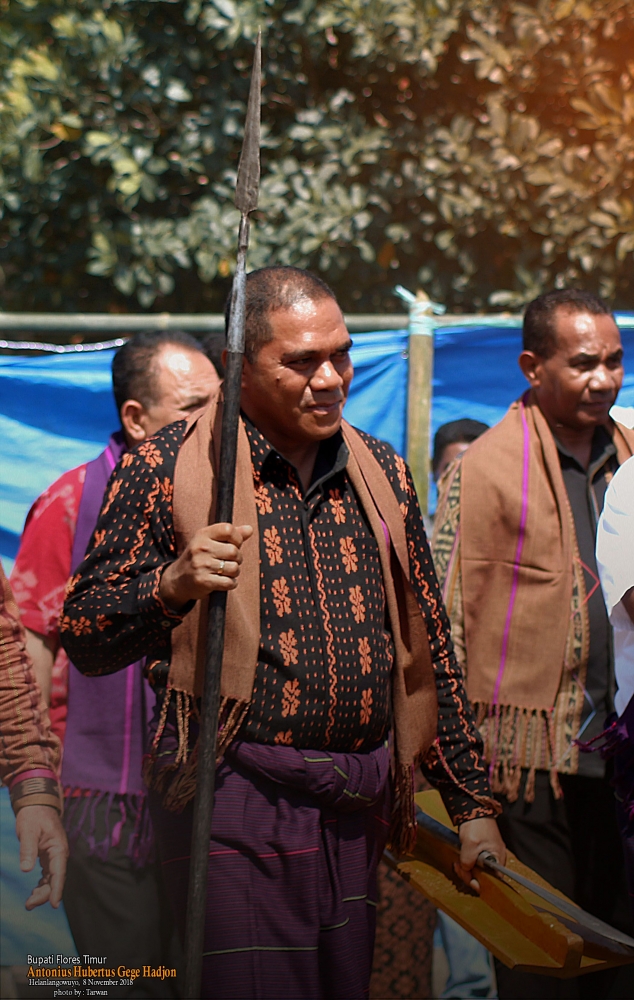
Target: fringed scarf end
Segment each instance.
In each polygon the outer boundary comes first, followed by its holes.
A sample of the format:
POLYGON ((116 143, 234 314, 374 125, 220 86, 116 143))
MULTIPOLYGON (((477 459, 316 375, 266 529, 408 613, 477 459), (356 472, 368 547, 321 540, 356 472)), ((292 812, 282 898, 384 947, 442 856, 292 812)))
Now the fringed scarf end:
POLYGON ((588 753, 599 752, 604 760, 612 758, 618 751, 623 743, 628 741, 623 737, 617 718, 599 734, 586 742, 578 739, 574 741, 581 752, 588 753))
POLYGON ((388 844, 390 848, 398 856, 413 853, 416 844, 417 830, 414 795, 415 791, 414 772, 414 764, 408 765, 397 763, 395 768, 394 783, 394 802, 388 844))
POLYGON ((535 800, 535 775, 537 770, 548 771, 552 789, 556 800, 562 797, 556 760, 557 756, 552 723, 552 713, 544 709, 532 709, 516 706, 484 703, 480 702, 473 705, 476 715, 476 724, 484 743, 484 758, 489 762, 489 778, 492 791, 505 797, 511 804, 519 798, 523 771, 528 771, 523 797, 527 804, 535 800))
MULTIPOLYGON (((197 736, 191 733, 190 720, 199 721, 198 705, 194 695, 168 687, 162 705, 157 728, 149 754, 144 757, 143 776, 147 786, 161 794, 164 807, 171 812, 180 813, 194 797, 196 789, 198 750, 197 736)), ((250 704, 223 697, 219 709, 216 763, 220 763, 227 748, 235 738, 250 704)))
MULTIPOLYGON (((518 800, 522 774, 522 768, 518 766, 512 767, 506 763, 498 760, 491 764, 488 769, 489 781, 492 790, 495 794, 505 796, 509 802, 514 802, 518 800)), ((528 799, 525 792, 525 796, 526 801, 533 801, 528 799)))
POLYGON ((87 843, 89 854, 103 862, 107 861, 110 850, 120 846, 124 832, 124 828, 129 819, 133 819, 134 825, 128 837, 125 855, 130 858, 135 868, 143 867, 153 860, 154 838, 145 792, 121 794, 93 789, 66 787, 64 791, 65 804, 64 824, 70 845, 74 846, 80 837, 87 843), (103 818, 103 830, 98 819, 97 812, 104 801, 106 805, 103 818))

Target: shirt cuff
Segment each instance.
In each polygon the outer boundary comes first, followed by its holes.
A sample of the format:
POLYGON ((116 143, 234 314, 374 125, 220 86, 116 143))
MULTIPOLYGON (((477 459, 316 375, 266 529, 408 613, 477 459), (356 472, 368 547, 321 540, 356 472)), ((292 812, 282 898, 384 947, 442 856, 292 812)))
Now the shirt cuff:
POLYGON ((479 818, 495 818, 501 813, 501 807, 493 797, 478 796, 478 800, 466 794, 446 789, 439 789, 442 798, 453 824, 457 826, 468 821, 479 818))
POLYGON ((501 813, 501 807, 492 794, 484 766, 479 771, 469 767, 461 770, 459 761, 453 760, 453 767, 446 760, 438 737, 428 751, 422 763, 423 774, 440 793, 454 826, 470 820, 485 817, 495 817, 501 813))
POLYGON ((163 619, 162 623, 165 628, 174 627, 182 622, 195 603, 191 601, 178 611, 170 608, 162 599, 159 591, 162 574, 170 563, 167 563, 145 574, 139 580, 137 592, 138 609, 140 613, 159 621, 163 619))

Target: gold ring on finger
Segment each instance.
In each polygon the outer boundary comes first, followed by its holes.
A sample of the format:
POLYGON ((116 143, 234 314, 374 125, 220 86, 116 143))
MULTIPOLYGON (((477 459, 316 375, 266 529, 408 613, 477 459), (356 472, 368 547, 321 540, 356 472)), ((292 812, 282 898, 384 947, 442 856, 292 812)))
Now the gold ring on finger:
POLYGON ((217 572, 217 575, 223 575, 224 568, 225 564, 225 560, 223 559, 221 560, 220 561, 220 565, 217 572))

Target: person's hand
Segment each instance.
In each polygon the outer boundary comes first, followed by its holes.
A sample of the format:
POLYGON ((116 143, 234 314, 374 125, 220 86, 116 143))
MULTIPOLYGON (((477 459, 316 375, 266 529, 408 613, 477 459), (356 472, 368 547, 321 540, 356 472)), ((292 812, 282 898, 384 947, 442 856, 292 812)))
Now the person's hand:
POLYGON ((58 813, 53 807, 44 805, 26 805, 18 811, 16 819, 16 831, 20 844, 20 869, 24 872, 30 872, 39 856, 42 873, 42 878, 25 903, 26 910, 31 910, 49 900, 54 909, 60 906, 65 876, 68 853, 68 845, 66 835, 58 813))
POLYGON ((213 591, 230 591, 237 586, 242 560, 241 545, 254 534, 251 525, 236 526, 226 523, 217 523, 199 530, 193 537, 182 554, 163 571, 159 588, 161 600, 170 608, 178 612, 188 601, 202 598, 213 591))
POLYGON ((506 848, 502 839, 495 818, 481 817, 462 823, 459 828, 459 835, 461 847, 460 856, 460 861, 454 864, 454 869, 459 877, 475 891, 479 892, 480 886, 474 874, 474 870, 479 854, 484 851, 493 855, 500 864, 504 865, 506 858, 506 848))

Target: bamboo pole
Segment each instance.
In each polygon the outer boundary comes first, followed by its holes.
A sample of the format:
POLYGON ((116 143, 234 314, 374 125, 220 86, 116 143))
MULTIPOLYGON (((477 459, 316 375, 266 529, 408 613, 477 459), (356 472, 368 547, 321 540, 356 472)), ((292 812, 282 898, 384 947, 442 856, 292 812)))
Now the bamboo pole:
POLYGON ((408 357, 407 424, 407 460, 411 470, 422 512, 428 513, 430 439, 434 345, 433 328, 427 334, 413 333, 410 326, 408 357))
POLYGON ((439 321, 434 316, 445 312, 445 307, 430 300, 421 292, 416 296, 401 286, 397 286, 396 293, 408 304, 409 312, 407 415, 407 458, 422 511, 427 514, 429 493, 431 412, 433 388, 434 328, 439 321))
MULTIPOLYGON (((78 313, 74 314, 54 313, 0 313, 0 331, 63 333, 86 333, 90 334, 109 333, 129 334, 143 330, 181 330, 189 332, 213 332, 224 331, 225 323, 223 314, 177 314, 163 313, 129 314, 78 313)), ((343 317, 350 332, 397 330, 405 328, 408 322, 407 314, 403 313, 388 314, 347 314, 343 317)))

